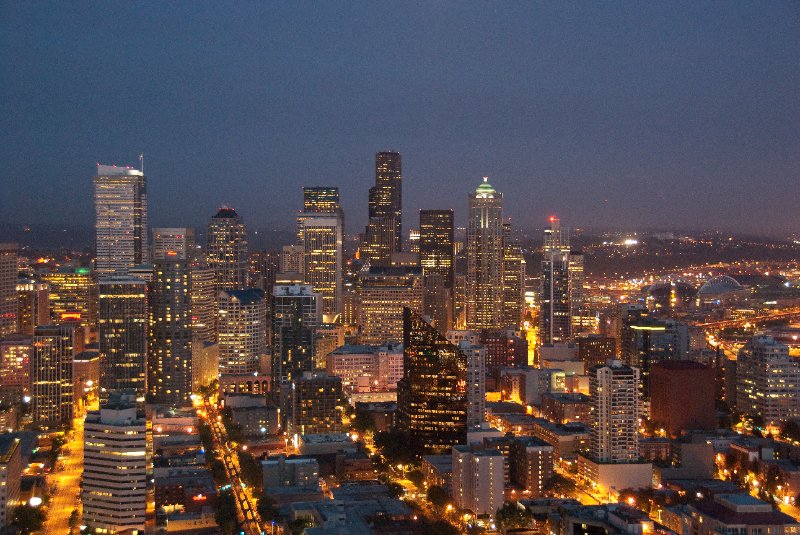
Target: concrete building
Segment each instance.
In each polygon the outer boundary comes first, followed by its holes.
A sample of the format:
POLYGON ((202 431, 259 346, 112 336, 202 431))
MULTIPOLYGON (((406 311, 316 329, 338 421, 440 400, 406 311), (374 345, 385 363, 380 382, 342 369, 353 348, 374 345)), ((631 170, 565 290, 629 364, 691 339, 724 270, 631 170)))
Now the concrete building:
POLYGON ((207 233, 206 260, 215 273, 215 288, 216 292, 228 290, 239 290, 247 287, 248 258, 248 247, 246 226, 241 218, 232 207, 222 206, 211 219, 207 233))
POLYGON ((591 409, 590 399, 587 395, 579 393, 555 392, 549 392, 542 395, 541 413, 543 417, 553 422, 563 424, 571 422, 577 422, 588 423, 591 409))
POLYGON ((459 343, 458 348, 459 352, 463 354, 466 360, 467 370, 467 424, 469 427, 481 424, 485 419, 486 377, 486 347, 472 344, 465 340, 459 343))
POLYGON ((8 527, 13 519, 13 511, 20 504, 20 482, 23 470, 22 449, 20 439, 10 434, 0 434, 0 529, 8 527))
POLYGON ((41 276, 42 280, 50 285, 50 300, 51 318, 53 322, 58 323, 65 322, 76 323, 84 329, 84 336, 87 341, 92 341, 96 339, 98 318, 97 297, 97 286, 94 274, 90 268, 82 267, 63 267, 41 276))
POLYGON ((266 353, 266 304, 263 290, 252 288, 244 290, 221 290, 218 295, 219 318, 218 322, 219 358, 219 369, 221 384, 228 380, 227 376, 251 376, 259 371, 261 356, 266 353))
POLYGON ((18 280, 18 245, 10 243, 0 243, 0 339, 17 331, 17 293, 16 289, 18 280))
POLYGON ((788 346, 779 342, 769 336, 758 336, 749 341, 739 352, 736 362, 736 402, 738 410, 749 415, 762 417, 766 423, 776 422, 800 417, 800 362, 795 358, 790 356, 788 346))
POLYGON ((422 313, 424 290, 422 272, 420 268, 412 267, 372 267, 359 273, 360 319, 361 333, 359 337, 360 344, 376 345, 403 340, 403 310, 405 306, 417 313, 422 313))
POLYGON ((17 328, 16 332, 31 336, 36 325, 45 325, 50 323, 49 290, 49 284, 42 282, 38 282, 34 279, 22 279, 18 281, 16 288, 18 309, 17 312, 17 328))
POLYGON ((385 391, 396 390, 398 381, 403 377, 403 349, 402 344, 389 344, 381 346, 355 345, 344 345, 328 354, 326 361, 326 368, 329 374, 341 377, 344 390, 354 392, 385 391))
POLYGON ((484 177, 482 182, 468 197, 467 258, 466 300, 466 326, 471 329, 496 328, 503 327, 503 245, 502 218, 503 196, 488 183, 488 177, 484 177))
POLYGON ((322 296, 324 314, 336 314, 341 312, 342 305, 343 261, 343 218, 340 210, 333 212, 303 212, 298 215, 298 225, 302 227, 302 240, 304 267, 304 279, 307 284, 311 285, 314 291, 322 296))
POLYGON ((44 427, 54 428, 64 424, 70 424, 74 414, 73 385, 73 360, 76 353, 76 338, 80 337, 80 329, 74 324, 63 324, 59 325, 39 326, 34 329, 33 348, 30 363, 31 397, 31 414, 34 424, 44 427))
POLYGON ((272 302, 272 384, 279 388, 302 375, 304 371, 311 371, 316 368, 314 358, 316 330, 322 321, 322 298, 310 285, 292 284, 277 284, 273 287, 272 302))
POLYGON ((324 372, 304 372, 302 377, 295 379, 292 384, 291 397, 292 401, 289 430, 290 434, 321 434, 340 433, 346 430, 342 421, 341 401, 343 396, 342 389, 342 381, 339 377, 331 376, 324 372))
POLYGON ((196 236, 194 228, 181 227, 183 228, 152 228, 153 241, 152 248, 152 259, 164 259, 170 256, 175 256, 179 258, 187 259, 191 258, 195 251, 196 236))
POLYGON ((800 532, 800 525, 797 520, 786 514, 773 509, 772 505, 761 501, 747 494, 717 494, 714 498, 688 505, 680 509, 681 535, 715 535, 721 533, 739 533, 747 535, 755 535, 765 533, 775 535, 795 535, 800 532))
POLYGON ((512 442, 509 461, 511 482, 532 497, 542 497, 546 483, 553 475, 554 460, 553 456, 554 450, 553 446, 536 437, 518 437, 512 442))
POLYGON ((125 270, 149 261, 148 238, 148 219, 147 186, 146 178, 142 172, 131 168, 97 164, 97 171, 94 180, 94 199, 96 218, 96 266, 98 273, 107 274, 117 273, 124 274, 125 270))
POLYGON ((139 414, 132 396, 114 393, 100 409, 87 414, 85 426, 83 483, 82 484, 83 520, 88 527, 99 531, 143 533, 145 525, 146 495, 146 422, 143 414, 139 414))
POLYGON ((712 430, 717 428, 715 400, 715 389, 711 387, 716 381, 714 369, 694 361, 663 361, 650 368, 650 420, 665 429, 670 436, 679 436, 681 431, 696 430, 712 430))
POLYGON ((315 488, 319 487, 320 468, 317 460, 313 458, 287 458, 283 455, 261 461, 263 476, 264 488, 283 487, 302 487, 315 488))
POLYGON ((452 448, 452 494, 456 507, 470 511, 476 515, 487 515, 492 516, 504 504, 504 456, 498 451, 475 451, 468 446, 459 445, 452 448))
POLYGON ((17 405, 22 401, 23 396, 29 394, 31 385, 30 365, 33 349, 33 336, 17 335, 10 335, 0 340, 0 400, 6 404, 17 405))

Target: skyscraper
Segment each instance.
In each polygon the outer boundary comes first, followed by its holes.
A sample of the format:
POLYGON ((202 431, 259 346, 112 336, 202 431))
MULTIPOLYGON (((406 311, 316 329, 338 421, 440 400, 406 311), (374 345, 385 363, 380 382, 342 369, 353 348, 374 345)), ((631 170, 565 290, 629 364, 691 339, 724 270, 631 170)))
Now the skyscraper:
POLYGON ((736 407, 738 411, 751 416, 760 416, 766 424, 800 417, 800 363, 798 359, 789 355, 789 347, 769 336, 759 336, 752 339, 740 349, 736 362, 736 407))
POLYGON ((252 376, 260 370, 260 362, 262 355, 266 354, 266 306, 263 289, 250 288, 243 290, 231 290, 223 291, 218 294, 219 317, 218 324, 220 383, 238 383, 241 376, 252 376))
POLYGON ((4 243, 0 243, 0 338, 6 336, 15 332, 17 328, 17 295, 16 291, 18 274, 18 248, 16 244, 4 243))
POLYGON ((467 249, 466 323, 468 329, 496 328, 502 326, 503 320, 502 286, 503 276, 502 194, 496 191, 488 182, 488 177, 484 177, 482 182, 475 191, 469 195, 468 209, 467 249))
POLYGON ((148 229, 147 184, 146 178, 142 172, 131 168, 97 164, 97 173, 94 179, 94 198, 96 217, 96 268, 99 273, 108 273, 123 272, 129 268, 148 262, 148 229))
POLYGON ((163 259, 167 256, 177 256, 181 258, 190 258, 196 244, 195 229, 183 227, 184 228, 153 228, 152 233, 153 237, 152 252, 152 259, 163 259))
POLYGON ((423 280, 420 268, 412 267, 379 267, 365 269, 359 274, 360 288, 360 317, 361 333, 359 339, 361 344, 378 345, 401 340, 403 335, 403 310, 406 306, 419 315, 422 311, 422 305, 424 293, 423 280))
POLYGON ((630 463, 639 459, 638 429, 639 405, 638 385, 639 381, 639 369, 612 360, 608 365, 599 365, 589 369, 590 411, 590 452, 593 460, 602 463, 630 463))
POLYGON ((363 251, 365 257, 373 265, 389 265, 392 253, 402 251, 402 174, 401 155, 397 152, 377 152, 375 162, 375 185, 369 189, 369 219, 363 251))
MULTIPOLYGON (((323 314, 336 314, 341 312, 342 286, 343 223, 341 212, 338 208, 338 190, 334 188, 324 188, 325 193, 335 189, 337 193, 335 204, 329 200, 325 202, 312 196, 317 202, 306 207, 316 210, 301 212, 298 216, 298 224, 303 252, 304 266, 303 270, 305 282, 313 287, 314 291, 322 295, 323 303, 323 314), (338 211, 321 211, 324 209, 335 209, 338 211)), ((310 202, 306 191, 306 205, 310 202)), ((331 195, 326 195, 324 199, 329 199, 331 195)), ((318 191, 323 188, 313 188, 318 191)))
POLYGON ((513 237, 510 222, 505 222, 502 227, 503 231, 502 292, 502 323, 504 327, 518 328, 522 321, 524 306, 525 262, 520 245, 513 237))
POLYGON ((305 218, 305 214, 318 214, 322 213, 335 214, 339 214, 342 218, 342 228, 343 226, 343 214, 340 204, 338 187, 324 187, 303 187, 304 201, 303 210, 297 215, 297 243, 301 246, 304 242, 304 229, 303 222, 305 218))
POLYGON ((215 272, 215 287, 216 291, 244 289, 247 285, 248 255, 248 246, 246 228, 242 219, 233 208, 223 206, 212 218, 208 227, 207 242, 207 261, 209 265, 215 272))
POLYGON ((570 290, 570 251, 568 230, 561 230, 559 219, 552 216, 549 220, 551 227, 544 230, 542 270, 540 296, 540 336, 542 344, 546 345, 569 342, 572 337, 572 323, 571 319, 572 305, 570 290))
POLYGON ((18 306, 17 315, 17 332, 32 336, 34 327, 38 325, 46 325, 50 323, 49 289, 49 284, 42 282, 38 282, 34 279, 19 280, 17 284, 17 302, 18 306))
POLYGON ((76 338, 81 337, 80 328, 74 324, 62 324, 60 325, 37 326, 34 331, 33 348, 30 363, 31 397, 31 414, 34 424, 51 428, 70 423, 73 417, 73 378, 72 369, 74 357, 76 353, 76 338))
POLYGON ((342 394, 342 378, 330 375, 323 371, 305 371, 302 375, 293 381, 291 417, 289 430, 289 434, 317 434, 340 433, 345 430, 342 420, 342 413, 337 407, 341 404, 342 394))
POLYGON ((274 386, 280 386, 301 376, 304 371, 312 371, 315 367, 314 355, 315 347, 315 332, 322 319, 322 309, 321 296, 309 285, 292 284, 288 285, 276 284, 273 289, 272 300, 273 315, 272 334, 272 380, 274 386))
POLYGON ((86 417, 84 436, 84 465, 81 488, 84 522, 89 528, 108 533, 144 533, 146 506, 146 422, 144 414, 138 412, 134 395, 114 391, 108 401, 101 404, 100 410, 89 412, 86 417))
POLYGON ((146 365, 148 332, 147 287, 146 282, 140 279, 126 276, 102 277, 98 283, 99 309, 100 388, 100 402, 107 400, 111 391, 128 390, 135 392, 136 397, 143 400, 146 393, 146 365))
POLYGON ((420 262, 424 278, 425 296, 423 306, 423 313, 432 319, 433 325, 442 333, 452 328, 454 312, 453 286, 454 282, 454 216, 452 210, 420 210, 419 248, 420 262))
POLYGON ((215 280, 214 270, 206 263, 204 254, 199 252, 189 260, 192 333, 193 341, 200 343, 217 343, 217 314, 215 280))
POLYGON ((80 324, 83 328, 88 339, 94 339, 97 332, 98 312, 97 305, 97 286, 94 273, 87 267, 63 267, 53 272, 42 275, 42 280, 50 284, 50 299, 51 317, 54 323, 65 322, 74 322, 80 324))
POLYGON ((148 379, 147 383, 149 396, 152 403, 181 407, 192 405, 190 400, 192 380, 192 325, 189 262, 184 258, 169 255, 162 259, 155 259, 153 265, 153 280, 150 285, 149 350, 147 366, 148 379))
POLYGON ((462 352, 445 338, 418 314, 405 307, 403 314, 404 326, 404 363, 403 378, 398 382, 397 405, 398 427, 409 434, 410 446, 415 453, 440 453, 449 451, 452 446, 463 443, 466 439, 468 407, 467 390, 467 360, 462 352))

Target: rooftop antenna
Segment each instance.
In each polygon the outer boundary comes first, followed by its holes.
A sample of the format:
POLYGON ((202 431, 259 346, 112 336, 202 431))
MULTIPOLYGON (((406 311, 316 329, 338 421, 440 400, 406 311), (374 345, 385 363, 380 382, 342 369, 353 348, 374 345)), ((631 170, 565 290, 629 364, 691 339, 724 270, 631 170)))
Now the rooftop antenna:
POLYGON ((144 174, 143 169, 143 153, 140 153, 139 159, 140 161, 140 171, 143 175, 144 174))

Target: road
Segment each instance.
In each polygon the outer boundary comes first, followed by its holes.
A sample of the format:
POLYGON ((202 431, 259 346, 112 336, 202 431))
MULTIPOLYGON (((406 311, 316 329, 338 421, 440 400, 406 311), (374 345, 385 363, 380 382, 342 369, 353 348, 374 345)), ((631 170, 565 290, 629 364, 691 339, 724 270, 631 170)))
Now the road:
POLYGON ((74 419, 72 437, 64 447, 62 455, 64 470, 53 471, 48 477, 49 488, 56 490, 50 498, 48 509, 42 532, 48 534, 69 534, 73 533, 69 525, 69 519, 73 511, 77 508, 79 513, 80 481, 83 470, 83 449, 84 425, 83 417, 74 419))
MULTIPOLYGON (((206 399, 204 403, 206 419, 210 425, 215 446, 220 455, 220 459, 224 465, 227 477, 231 487, 236 505, 238 519, 245 535, 264 535, 267 531, 261 527, 263 524, 256 509, 256 502, 253 498, 241 479, 237 453, 230 445, 221 418, 215 406, 206 399)), ((281 534, 280 530, 275 529, 274 533, 281 534)), ((199 417, 203 417, 201 412, 199 417)))

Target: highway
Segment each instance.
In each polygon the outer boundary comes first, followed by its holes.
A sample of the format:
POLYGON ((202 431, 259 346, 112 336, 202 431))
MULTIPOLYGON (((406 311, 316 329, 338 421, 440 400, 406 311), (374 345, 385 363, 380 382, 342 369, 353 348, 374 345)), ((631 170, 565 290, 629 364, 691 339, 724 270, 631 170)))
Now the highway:
POLYGON ((50 499, 42 532, 52 534, 72 534, 78 530, 70 530, 69 519, 73 511, 77 509, 80 515, 80 481, 83 470, 83 453, 84 421, 81 417, 74 420, 71 438, 63 448, 62 459, 57 464, 63 463, 63 470, 53 471, 48 477, 48 485, 55 490, 50 499))
MULTIPOLYGON (((245 487, 241 479, 237 453, 230 447, 226 433, 219 414, 215 406, 204 399, 205 417, 211 428, 215 446, 218 451, 234 496, 237 510, 237 516, 245 535, 263 535, 267 532, 262 528, 262 522, 256 509, 256 502, 245 487)), ((279 529, 271 527, 270 533, 281 534, 279 529)), ((202 419, 204 413, 198 413, 202 419)))

